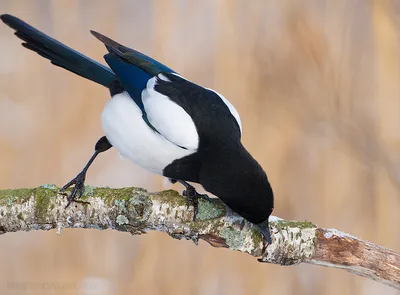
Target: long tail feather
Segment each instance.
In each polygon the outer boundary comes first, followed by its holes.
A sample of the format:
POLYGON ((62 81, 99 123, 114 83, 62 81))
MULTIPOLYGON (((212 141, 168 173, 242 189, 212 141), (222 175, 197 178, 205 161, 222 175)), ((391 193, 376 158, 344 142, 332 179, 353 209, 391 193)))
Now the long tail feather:
POLYGON ((74 50, 58 41, 41 32, 18 18, 8 14, 4 14, 0 16, 1 20, 16 31, 15 35, 24 41, 23 46, 37 53, 43 57, 50 60, 52 64, 68 70, 78 75, 107 87, 110 87, 116 80, 115 76, 111 69, 74 50))

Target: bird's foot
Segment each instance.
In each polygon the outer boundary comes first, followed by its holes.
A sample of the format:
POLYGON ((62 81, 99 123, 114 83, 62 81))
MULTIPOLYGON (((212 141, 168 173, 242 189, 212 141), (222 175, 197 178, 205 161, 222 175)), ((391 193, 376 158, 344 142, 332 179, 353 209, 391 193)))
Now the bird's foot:
POLYGON ((68 196, 67 194, 67 200, 68 200, 67 204, 65 208, 68 208, 71 203, 74 202, 84 204, 89 204, 89 202, 78 200, 84 193, 85 189, 84 182, 85 182, 86 172, 82 171, 73 179, 61 188, 59 192, 62 193, 68 188, 73 185, 74 185, 74 187, 70 195, 68 196))
POLYGON ((195 188, 192 186, 188 186, 183 192, 183 196, 185 196, 187 201, 187 209, 191 203, 192 204, 194 209, 193 222, 197 220, 196 219, 198 212, 199 199, 202 199, 211 202, 214 200, 205 194, 201 194, 197 192, 195 188))

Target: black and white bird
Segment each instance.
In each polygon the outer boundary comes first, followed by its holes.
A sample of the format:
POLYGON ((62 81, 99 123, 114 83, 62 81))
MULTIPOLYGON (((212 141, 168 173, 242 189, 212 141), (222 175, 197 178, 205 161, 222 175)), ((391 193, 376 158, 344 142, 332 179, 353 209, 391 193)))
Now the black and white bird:
POLYGON ((169 178, 174 182, 178 181, 186 187, 184 195, 194 203, 196 215, 198 197, 206 197, 197 193, 193 186, 186 182, 199 183, 209 192, 221 199, 231 209, 258 227, 268 242, 271 243, 268 219, 273 209, 274 200, 272 188, 263 169, 244 147, 241 142, 242 125, 238 112, 226 98, 215 91, 198 85, 184 78, 166 66, 139 52, 124 46, 96 32, 90 32, 105 45, 108 51, 104 58, 109 68, 83 55, 39 31, 14 16, 3 14, 1 20, 16 31, 15 35, 24 41, 23 46, 50 60, 53 64, 109 88, 112 97, 108 102, 101 116, 102 125, 105 135, 96 143, 95 152, 83 170, 62 189, 75 185, 69 199, 69 204, 83 194, 86 172, 98 154, 114 147, 124 156, 145 169, 169 178))

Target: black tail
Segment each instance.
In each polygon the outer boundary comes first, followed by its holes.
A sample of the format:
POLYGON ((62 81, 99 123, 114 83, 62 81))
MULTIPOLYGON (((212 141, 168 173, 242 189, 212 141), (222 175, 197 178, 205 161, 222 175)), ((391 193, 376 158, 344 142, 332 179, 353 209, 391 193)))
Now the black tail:
POLYGON ((15 35, 24 41, 23 46, 50 60, 52 64, 61 67, 85 78, 100 84, 108 88, 114 85, 116 78, 113 72, 107 67, 85 56, 41 32, 19 19, 11 15, 4 14, 0 16, 2 21, 15 30, 16 30, 15 35))

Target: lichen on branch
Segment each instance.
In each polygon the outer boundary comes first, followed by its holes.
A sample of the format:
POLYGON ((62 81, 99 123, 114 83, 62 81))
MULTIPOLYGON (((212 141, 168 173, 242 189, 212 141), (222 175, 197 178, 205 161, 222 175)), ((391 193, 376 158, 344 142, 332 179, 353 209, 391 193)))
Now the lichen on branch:
POLYGON ((58 194, 59 188, 54 185, 44 185, 33 189, 12 189, 0 190, 0 235, 8 232, 57 229, 58 233, 63 228, 113 229, 139 235, 151 230, 163 231, 175 239, 188 239, 197 243, 200 238, 215 247, 222 247, 246 253, 259 258, 259 261, 284 265, 294 265, 302 262, 346 269, 350 272, 376 280, 400 289, 400 255, 392 251, 344 234, 337 231, 320 229, 310 222, 290 221, 270 216, 270 228, 274 243, 268 246, 256 227, 233 212, 217 199, 212 202, 200 200, 197 220, 193 222, 193 207, 186 208, 186 198, 172 190, 150 193, 140 188, 122 188, 118 189, 85 187, 85 192, 80 203, 74 203, 65 210, 66 196, 58 194), (368 246, 368 257, 364 257, 363 244, 368 246), (365 260, 379 257, 380 261, 360 261, 361 257, 365 260), (347 250, 347 256, 343 257, 342 252, 347 250), (379 265, 379 269, 373 269, 373 265, 379 265), (384 260, 380 254, 385 252, 384 260), (343 245, 349 249, 342 249, 343 245))

